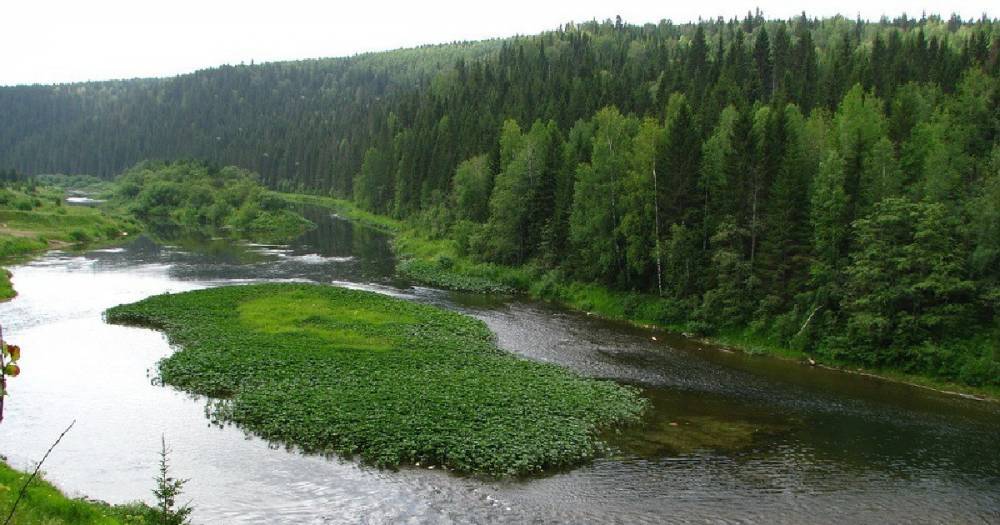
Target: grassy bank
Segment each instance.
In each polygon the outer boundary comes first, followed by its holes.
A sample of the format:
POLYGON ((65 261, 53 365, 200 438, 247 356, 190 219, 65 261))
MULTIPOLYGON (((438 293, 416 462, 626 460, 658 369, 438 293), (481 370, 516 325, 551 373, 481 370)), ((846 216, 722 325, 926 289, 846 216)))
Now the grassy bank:
POLYGON ((348 200, 320 196, 296 194, 278 194, 289 202, 326 207, 335 211, 337 215, 393 235, 394 248, 399 258, 397 269, 399 273, 415 281, 445 289, 478 293, 513 293, 527 288, 534 274, 532 270, 485 263, 478 263, 460 255, 457 243, 448 239, 429 239, 419 233, 418 228, 403 221, 364 211, 348 200))
POLYGON ((376 229, 386 233, 396 233, 405 226, 404 222, 386 216, 374 214, 364 210, 347 200, 314 195, 285 193, 276 193, 272 193, 291 203, 325 207, 335 211, 340 216, 376 229))
MULTIPOLYGON (((681 333, 698 331, 688 323, 665 322, 664 319, 684 318, 684 312, 673 311, 677 306, 652 295, 612 290, 602 285, 572 281, 559 274, 529 265, 514 267, 476 262, 462 255, 456 242, 449 239, 430 239, 417 228, 405 222, 367 212, 346 200, 312 196, 281 194, 292 201, 329 207, 343 217, 377 227, 394 235, 394 248, 400 260, 397 269, 402 275, 421 283, 448 289, 471 292, 517 292, 609 319, 629 322, 640 326, 655 327, 681 333)), ((821 365, 854 373, 873 375, 885 379, 949 393, 956 393, 994 400, 1000 399, 1000 388, 993 386, 972 386, 892 369, 875 369, 860 367, 856 364, 793 349, 755 333, 749 328, 727 330, 703 339, 707 343, 721 345, 745 352, 804 362, 811 360, 821 365)))
POLYGON ((463 472, 497 475, 521 475, 582 462, 604 452, 597 431, 636 420, 646 404, 634 389, 578 376, 557 366, 524 360, 497 349, 490 331, 480 321, 445 310, 371 293, 318 285, 272 284, 215 288, 173 295, 162 295, 107 310, 108 322, 156 327, 183 348, 159 364, 163 381, 187 391, 228 399, 215 411, 215 417, 237 423, 267 439, 294 444, 307 451, 357 455, 368 463, 390 467, 406 464, 437 465, 463 472))
POLYGON ((28 254, 49 248, 98 241, 114 240, 122 236, 122 232, 131 232, 136 230, 135 222, 122 213, 105 208, 65 205, 64 201, 66 194, 60 187, 38 186, 33 188, 0 188, 0 257, 4 258, 28 254))
MULTIPOLYGON (((10 262, 54 248, 66 248, 97 243, 111 242, 122 238, 124 233, 134 232, 138 230, 136 223, 120 212, 106 208, 64 205, 65 192, 62 188, 54 186, 39 186, 23 183, 0 188, 0 262, 10 262)), ((0 300, 10 299, 16 295, 6 270, 0 268, 0 300)))
MULTIPOLYGON (((28 487, 10 523, 12 525, 130 525, 152 524, 150 508, 140 503, 127 505, 113 506, 98 502, 69 498, 52 485, 37 476, 28 487)), ((14 469, 0 460, 0 518, 6 519, 21 488, 30 475, 14 469)))

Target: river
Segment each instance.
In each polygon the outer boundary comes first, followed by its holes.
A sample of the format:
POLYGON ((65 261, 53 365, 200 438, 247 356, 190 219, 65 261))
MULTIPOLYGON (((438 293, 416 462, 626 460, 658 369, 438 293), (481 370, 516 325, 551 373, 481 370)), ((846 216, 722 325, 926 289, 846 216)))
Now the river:
POLYGON ((311 208, 305 211, 320 226, 287 246, 265 246, 216 241, 163 246, 142 235, 119 247, 79 253, 54 252, 12 269, 19 297, 0 306, 0 316, 7 339, 23 346, 22 375, 10 381, 5 421, 0 426, 0 450, 16 468, 29 469, 70 421, 77 422, 43 467, 48 479, 67 492, 117 503, 150 499, 161 435, 168 441, 173 475, 191 479, 184 489, 198 523, 574 523, 754 522, 769 523, 1000 523, 1000 406, 879 380, 715 348, 668 334, 601 320, 541 303, 509 298, 465 295, 415 286, 393 277, 394 262, 387 237, 311 208), (155 384, 153 369, 172 350, 158 331, 104 324, 100 315, 105 308, 160 293, 262 281, 308 281, 366 289, 454 309, 483 320, 496 334, 501 348, 528 358, 560 364, 581 373, 640 386, 653 407, 642 425, 606 437, 619 452, 578 468, 528 479, 489 480, 418 468, 383 471, 343 458, 304 455, 249 435, 234 426, 214 427, 205 416, 207 400, 155 384))

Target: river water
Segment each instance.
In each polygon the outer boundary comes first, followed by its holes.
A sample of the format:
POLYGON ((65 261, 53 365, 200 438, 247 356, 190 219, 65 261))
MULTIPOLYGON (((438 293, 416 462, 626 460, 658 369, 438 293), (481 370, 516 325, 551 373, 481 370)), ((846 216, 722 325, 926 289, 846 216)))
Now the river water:
POLYGON ((77 422, 43 467, 48 479, 69 493, 119 503, 139 499, 150 501, 161 435, 168 441, 173 474, 190 480, 184 492, 194 506, 196 523, 666 523, 679 522, 839 523, 1000 523, 1000 406, 873 379, 715 348, 667 334, 596 319, 541 303, 501 297, 472 296, 412 286, 393 277, 394 261, 386 237, 313 209, 306 211, 320 227, 287 246, 260 246, 217 241, 165 246, 141 236, 119 247, 78 254, 55 252, 12 269, 19 297, 0 306, 0 316, 7 339, 23 346, 22 375, 10 381, 5 421, 0 426, 0 450, 15 467, 30 468, 72 420, 77 422), (384 471, 335 457, 308 456, 256 438, 233 426, 213 427, 205 416, 207 400, 154 384, 155 362, 173 351, 157 331, 104 324, 102 310, 154 294, 230 284, 282 280, 319 282, 366 289, 455 309, 483 320, 497 335, 500 347, 528 358, 556 363, 585 374, 640 386, 653 407, 642 425, 606 437, 619 452, 575 469, 524 480, 488 480, 418 468, 384 471))

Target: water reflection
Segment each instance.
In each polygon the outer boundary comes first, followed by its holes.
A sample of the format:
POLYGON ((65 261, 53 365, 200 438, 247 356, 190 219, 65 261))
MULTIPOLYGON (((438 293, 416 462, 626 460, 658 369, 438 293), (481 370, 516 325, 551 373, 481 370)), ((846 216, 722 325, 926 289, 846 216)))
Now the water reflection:
POLYGON ((12 270, 20 298, 0 306, 0 316, 10 337, 24 346, 23 373, 13 384, 7 419, 0 428, 1 451, 15 464, 26 468, 73 417, 78 424, 45 466, 50 478, 66 490, 116 502, 148 497, 161 432, 172 443, 176 473, 189 478, 198 521, 206 523, 469 523, 573 523, 596 522, 641 523, 726 521, 777 522, 987 522, 1000 520, 1000 413, 998 407, 880 381, 709 348, 697 342, 596 319, 543 304, 449 293, 396 281, 388 239, 377 232, 330 218, 327 212, 312 208, 304 210, 319 227, 287 246, 267 246, 207 239, 179 239, 165 245, 142 235, 123 246, 76 255, 55 253, 12 270), (150 384, 149 370, 170 351, 161 335, 153 331, 103 324, 99 315, 106 307, 159 293, 266 280, 306 280, 362 288, 452 308, 478 317, 492 327, 502 348, 534 359, 557 363, 585 374, 639 385, 653 405, 643 425, 606 436, 618 452, 590 465, 532 480, 487 481, 413 468, 392 472, 371 469, 346 460, 301 455, 244 435, 238 428, 212 428, 203 415, 206 400, 150 384))

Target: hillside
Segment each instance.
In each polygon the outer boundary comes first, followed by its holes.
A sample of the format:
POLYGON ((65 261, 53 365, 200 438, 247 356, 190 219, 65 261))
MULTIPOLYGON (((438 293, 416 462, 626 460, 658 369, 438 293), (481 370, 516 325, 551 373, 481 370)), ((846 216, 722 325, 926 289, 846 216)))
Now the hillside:
POLYGON ((0 164, 31 174, 52 171, 110 176, 144 158, 196 157, 258 171, 272 188, 349 198, 369 212, 405 219, 431 240, 448 240, 456 255, 482 263, 529 268, 538 295, 588 307, 571 281, 624 293, 620 314, 689 330, 807 351, 837 362, 895 369, 976 385, 1000 385, 1000 204, 1000 21, 904 17, 872 23, 841 18, 766 20, 758 14, 741 20, 636 26, 615 22, 572 24, 541 35, 395 51, 347 58, 217 68, 169 79, 0 88, 0 164))

